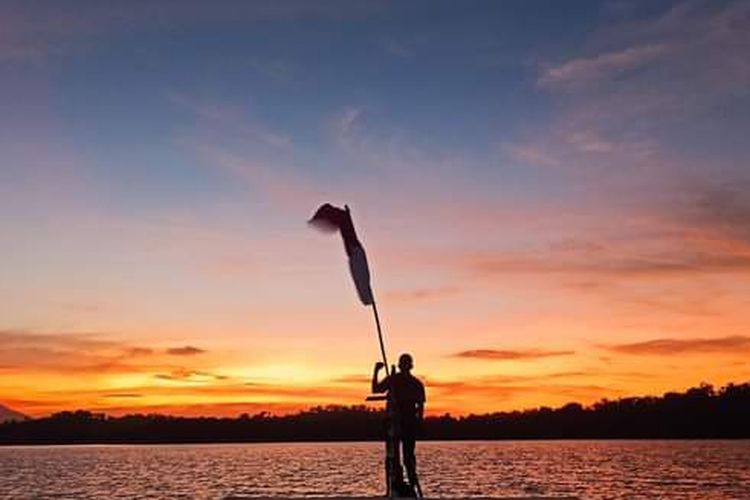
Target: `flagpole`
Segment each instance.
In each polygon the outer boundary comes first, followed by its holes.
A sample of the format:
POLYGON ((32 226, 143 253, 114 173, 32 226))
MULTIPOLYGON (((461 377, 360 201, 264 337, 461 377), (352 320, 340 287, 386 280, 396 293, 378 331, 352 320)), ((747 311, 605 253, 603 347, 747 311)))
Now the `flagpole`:
POLYGON ((377 308, 374 298, 373 299, 372 306, 377 329, 379 344, 383 360, 385 367, 387 377, 390 375, 390 368, 388 362, 384 344, 383 336, 377 308))
MULTIPOLYGON (((393 499, 396 495, 395 484, 397 452, 396 447, 394 422, 395 418, 394 413, 396 409, 395 405, 389 404, 393 399, 393 391, 389 389, 388 394, 389 403, 386 407, 387 418, 386 437, 386 496, 393 499)), ((373 311, 377 329, 379 344, 386 372, 386 377, 390 378, 391 373, 387 358, 376 302, 373 296, 372 301, 373 311)))
MULTIPOLYGON (((380 349, 387 379, 396 373, 389 366, 377 307, 370 284, 370 274, 364 249, 357 238, 349 208, 346 204, 343 210, 326 203, 319 207, 309 222, 324 230, 333 230, 338 229, 343 240, 349 263, 349 269, 357 291, 359 298, 363 305, 372 305, 377 330, 380 349)), ((386 411, 388 416, 387 421, 386 452, 386 471, 387 497, 395 496, 396 475, 395 471, 398 459, 397 444, 395 432, 396 406, 393 402, 394 398, 392 380, 388 384, 386 411)), ((377 373, 373 373, 373 385, 377 382, 377 373)), ((398 485, 403 481, 402 477, 398 479, 398 485)), ((368 396, 367 400, 375 400, 368 396)))

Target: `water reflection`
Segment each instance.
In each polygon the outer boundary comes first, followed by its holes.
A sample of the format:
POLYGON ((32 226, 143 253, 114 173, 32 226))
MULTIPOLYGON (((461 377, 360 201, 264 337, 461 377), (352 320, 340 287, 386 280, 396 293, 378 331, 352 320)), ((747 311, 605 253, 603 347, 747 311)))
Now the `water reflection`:
MULTIPOLYGON (((7 447, 0 449, 0 498, 221 498, 229 496, 374 496, 382 494, 382 445, 378 443, 316 443, 312 444, 280 444, 7 447)), ((480 496, 484 497, 523 496, 575 496, 588 499, 647 498, 750 499, 750 441, 509 441, 505 442, 428 442, 419 444, 420 470, 426 497, 480 496)))

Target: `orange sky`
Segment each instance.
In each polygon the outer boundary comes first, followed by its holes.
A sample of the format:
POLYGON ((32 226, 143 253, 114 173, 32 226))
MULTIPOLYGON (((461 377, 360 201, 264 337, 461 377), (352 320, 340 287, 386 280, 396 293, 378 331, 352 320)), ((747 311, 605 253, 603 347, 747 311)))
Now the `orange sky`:
POLYGON ((544 15, 502 2, 423 13, 395 4, 384 10, 370 3, 273 9, 253 3, 234 10, 159 1, 111 12, 100 7, 80 11, 57 5, 0 5, 0 235, 0 403, 33 416, 80 408, 113 413, 152 411, 184 415, 231 415, 363 402, 379 352, 371 311, 356 300, 340 239, 310 230, 305 223, 319 203, 349 204, 368 255, 390 358, 407 351, 415 355, 415 374, 426 381, 429 414, 519 409, 679 390, 705 382, 717 385, 750 380, 750 175, 746 131, 750 125, 747 2, 664 4, 653 8, 571 7, 544 15))

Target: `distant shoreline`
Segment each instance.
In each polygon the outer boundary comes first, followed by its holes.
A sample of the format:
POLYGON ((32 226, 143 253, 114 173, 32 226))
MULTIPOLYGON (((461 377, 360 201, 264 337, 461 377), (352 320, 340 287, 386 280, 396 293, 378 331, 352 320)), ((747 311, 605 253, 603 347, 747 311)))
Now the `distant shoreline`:
MULTIPOLYGON (((612 401, 604 400, 587 407, 574 402, 555 409, 544 407, 530 410, 455 417, 448 415, 426 417, 421 427, 421 441, 577 440, 602 439, 611 440, 750 439, 750 383, 730 384, 717 390, 705 384, 682 393, 671 392, 659 397, 632 397, 612 401)), ((61 412, 48 417, 0 424, 0 445, 101 444, 178 444, 355 442, 382 441, 384 429, 385 412, 362 406, 329 406, 315 408, 290 415, 244 414, 236 418, 200 417, 194 418, 159 415, 129 415, 117 417, 85 411, 61 412)))
MULTIPOLYGON (((350 440, 270 441, 196 441, 174 442, 166 441, 134 442, 55 442, 43 443, 39 442, 21 443, 0 443, 0 449, 16 448, 21 447, 27 448, 60 447, 80 447, 155 446, 206 446, 266 444, 297 444, 301 445, 314 444, 324 445, 337 444, 380 444, 382 440, 372 440, 350 440)), ((717 442, 731 442, 750 441, 750 437, 707 438, 616 438, 611 437, 607 438, 511 438, 489 439, 420 439, 418 443, 473 443, 522 442, 598 442, 602 441, 637 442, 687 442, 691 441, 704 442, 712 441, 717 442)))

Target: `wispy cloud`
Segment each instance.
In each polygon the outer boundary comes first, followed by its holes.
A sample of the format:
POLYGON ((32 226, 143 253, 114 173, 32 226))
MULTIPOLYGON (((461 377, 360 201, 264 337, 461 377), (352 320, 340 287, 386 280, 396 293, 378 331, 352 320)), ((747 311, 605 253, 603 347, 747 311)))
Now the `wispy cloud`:
POLYGON ((684 208, 684 216, 687 222, 700 229, 702 234, 714 239, 718 238, 741 247, 740 249, 750 253, 750 193, 750 176, 742 179, 727 180, 718 183, 694 185, 689 192, 690 203, 684 208))
POLYGON ((545 149, 532 144, 519 144, 505 143, 501 145, 504 153, 513 160, 526 164, 545 167, 558 167, 561 163, 561 158, 556 156, 551 152, 545 149))
POLYGON ((638 278, 699 275, 700 274, 750 272, 750 256, 736 254, 700 252, 696 251, 650 253, 643 251, 642 255, 633 257, 602 254, 591 260, 585 260, 583 255, 579 255, 580 259, 557 255, 537 256, 525 256, 502 252, 492 255, 469 257, 467 261, 467 267, 482 275, 517 273, 542 274, 570 274, 580 277, 601 275, 638 278))
POLYGON ((255 155, 236 152, 232 149, 208 144, 191 144, 186 146, 191 150, 208 165, 221 170, 228 174, 239 182, 243 182, 246 186, 277 205, 299 213, 309 210, 321 197, 314 184, 308 181, 292 167, 280 164, 255 155))
POLYGON ((364 110, 362 107, 354 106, 347 106, 332 117, 331 121, 331 128, 334 134, 334 137, 341 143, 347 143, 350 139, 351 136, 358 121, 362 120, 364 114, 364 110))
POLYGON ((605 348, 612 351, 626 354, 651 355, 696 354, 716 353, 739 354, 750 352, 750 337, 737 335, 715 338, 702 338, 686 339, 664 338, 634 343, 605 346, 605 348))
POLYGON ((737 88, 738 84, 750 78, 750 66, 742 55, 750 41, 742 25, 747 21, 750 11, 744 2, 730 2, 723 4, 707 1, 696 1, 676 5, 659 17, 601 27, 589 45, 590 56, 574 57, 561 63, 543 68, 538 82, 549 87, 559 86, 571 90, 589 92, 593 89, 587 84, 596 84, 595 95, 610 92, 629 93, 640 88, 648 92, 655 91, 665 97, 671 93, 683 105, 701 105, 692 97, 710 101, 737 88), (693 95, 696 90, 706 91, 703 95, 693 95), (595 47, 607 48, 598 52, 591 50, 595 47))
POLYGON ((207 352, 203 349, 188 345, 187 346, 168 348, 165 352, 170 355, 183 356, 191 356, 207 352))
POLYGON ((90 303, 66 303, 59 304, 61 308, 67 311, 74 313, 93 314, 101 312, 103 308, 100 304, 90 303))
POLYGON ((189 154, 193 156, 210 171, 229 178, 256 194, 280 207, 297 211, 307 210, 321 199, 319 185, 311 179, 306 170, 298 165, 300 155, 291 134, 269 125, 254 114, 248 105, 236 102, 229 102, 217 97, 197 96, 181 92, 168 92, 167 99, 191 117, 175 135, 175 143, 189 154))
MULTIPOLYGON (((473 377, 461 379, 427 379, 428 398, 439 399, 439 403, 451 405, 460 412, 460 401, 470 400, 483 401, 483 411, 496 411, 500 409, 521 408, 532 408, 540 406, 538 402, 543 399, 547 404, 560 405, 572 401, 590 403, 601 399, 622 395, 623 391, 620 387, 607 386, 580 380, 585 374, 570 372, 572 373, 545 374, 526 376, 503 376, 473 377)), ((440 412, 442 408, 431 408, 431 411, 440 412)))
POLYGON ((443 287, 420 288, 409 290, 395 290, 386 292, 386 296, 398 302, 415 302, 439 300, 452 297, 461 293, 463 289, 456 286, 445 286, 443 287))
MULTIPOLYGON (((750 82, 750 65, 745 54, 750 47, 750 37, 742 27, 750 15, 745 2, 718 3, 698 1, 678 4, 657 18, 606 24, 600 27, 584 46, 585 56, 576 54, 561 62, 540 65, 537 81, 542 91, 550 91, 560 104, 558 116, 524 140, 506 144, 506 152, 512 158, 545 167, 553 165, 566 169, 595 188, 606 189, 612 201, 638 190, 644 191, 640 198, 662 196, 682 188, 674 179, 697 161, 683 154, 670 134, 677 125, 684 131, 698 128, 707 115, 715 116, 716 127, 730 126, 729 121, 722 118, 718 108, 733 100, 741 97, 750 82)), ((699 141, 719 141, 720 135, 706 137, 704 133, 699 141)))
POLYGON ((222 380, 228 380, 227 376, 204 371, 183 369, 178 369, 167 373, 160 373, 153 376, 157 379, 180 382, 204 383, 222 380))
POLYGON ((0 334, 0 364, 17 369, 74 371, 91 372, 117 370, 129 366, 131 359, 145 353, 144 347, 132 346, 107 339, 100 333, 80 333, 76 332, 40 333, 18 330, 2 330, 0 334))
POLYGON ((551 350, 537 349, 515 350, 477 349, 476 349, 474 350, 468 350, 459 352, 452 355, 453 357, 473 359, 490 360, 521 360, 545 358, 549 357, 573 355, 576 352, 567 350, 551 350))
POLYGON ((5 2, 0 7, 0 17, 2 21, 2 27, 0 31, 0 63, 24 63, 44 61, 51 56, 64 53, 70 45, 71 39, 79 37, 90 32, 86 22, 74 16, 68 15, 53 16, 43 9, 39 10, 19 2, 5 2))
POLYGON ((223 135, 227 137, 238 137, 257 146, 276 148, 283 148, 289 146, 292 141, 291 136, 273 129, 258 119, 253 117, 249 107, 212 98, 197 96, 181 92, 167 92, 167 98, 179 108, 187 111, 199 120, 199 129, 212 137, 217 137, 223 135))
POLYGON ((357 385, 368 384, 371 382, 371 378, 364 375, 352 374, 335 378, 330 381, 334 383, 349 384, 353 384, 357 385))
POLYGON ((67 375, 79 373, 122 374, 132 374, 147 373, 172 368, 168 356, 190 357, 207 352, 194 346, 184 346, 162 350, 133 344, 106 333, 56 332, 41 333, 23 330, 1 330, 0 335, 0 366, 4 366, 6 370, 18 372, 27 371, 31 372, 56 373, 67 375))
POLYGON ((127 355, 133 357, 148 356, 153 354, 154 350, 150 348, 140 347, 127 347, 124 351, 127 355))
POLYGON ((577 58, 556 66, 546 69, 538 81, 540 85, 569 87, 595 83, 598 79, 613 78, 626 71, 633 70, 658 61, 668 56, 672 50, 667 43, 660 43, 626 48, 618 51, 603 53, 587 58, 577 58))

